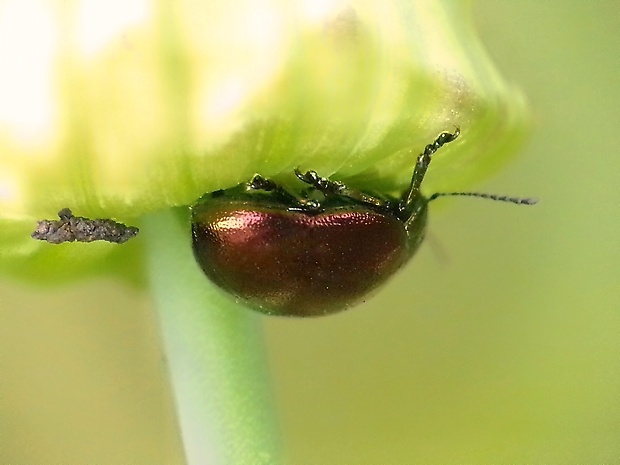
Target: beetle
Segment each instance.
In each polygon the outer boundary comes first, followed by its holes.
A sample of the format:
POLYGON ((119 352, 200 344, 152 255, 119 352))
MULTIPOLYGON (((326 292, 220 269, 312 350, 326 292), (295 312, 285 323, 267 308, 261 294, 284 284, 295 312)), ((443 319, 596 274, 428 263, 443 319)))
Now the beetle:
POLYGON ((250 181, 233 188, 206 194, 192 208, 193 251, 197 262, 212 282, 253 309, 272 315, 305 317, 330 314, 351 307, 387 280, 410 260, 422 243, 426 228, 429 202, 443 196, 467 195, 526 205, 533 205, 536 200, 467 192, 437 193, 427 198, 421 193, 420 189, 433 155, 444 145, 455 140, 461 134, 458 126, 454 132, 443 132, 418 156, 409 187, 397 198, 350 189, 342 182, 321 177, 314 171, 302 172, 295 168, 295 175, 313 191, 317 191, 324 197, 317 201, 306 193, 296 196, 275 182, 257 174, 250 181))

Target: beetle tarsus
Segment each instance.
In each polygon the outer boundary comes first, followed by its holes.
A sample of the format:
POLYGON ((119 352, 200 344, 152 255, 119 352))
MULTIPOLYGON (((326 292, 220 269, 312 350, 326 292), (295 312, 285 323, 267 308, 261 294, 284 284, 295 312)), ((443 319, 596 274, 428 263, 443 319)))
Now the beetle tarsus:
POLYGON ((460 133, 460 127, 456 126, 454 133, 447 132, 443 132, 436 138, 434 142, 426 146, 424 150, 423 154, 429 157, 431 156, 444 145, 453 141, 459 137, 460 133))
POLYGON ((299 211, 305 211, 312 213, 320 211, 321 207, 320 203, 318 201, 310 199, 306 196, 298 197, 290 193, 283 187, 271 179, 265 178, 259 174, 255 174, 251 180, 247 184, 247 188, 251 190, 258 190, 273 193, 282 201, 290 205, 292 210, 299 211))
POLYGON ((306 173, 302 173, 299 168, 295 168, 294 172, 298 179, 312 186, 327 196, 330 195, 347 195, 342 193, 349 190, 344 184, 338 181, 333 181, 328 178, 322 177, 314 170, 307 171, 306 173))
POLYGON ((259 174, 255 174, 252 179, 248 183, 248 188, 255 190, 261 190, 269 192, 272 191, 277 190, 279 187, 275 182, 269 179, 265 178, 259 174))
POLYGON ((347 187, 344 183, 320 176, 316 171, 310 170, 303 174, 297 167, 294 172, 300 180, 312 186, 326 196, 345 197, 360 202, 378 207, 384 209, 390 209, 392 204, 387 200, 347 187))

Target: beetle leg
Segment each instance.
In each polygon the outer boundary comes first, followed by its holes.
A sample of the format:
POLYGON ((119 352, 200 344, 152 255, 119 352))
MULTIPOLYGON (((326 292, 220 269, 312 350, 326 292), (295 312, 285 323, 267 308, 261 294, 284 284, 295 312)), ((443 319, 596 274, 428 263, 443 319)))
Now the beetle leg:
POLYGON ((247 185, 250 190, 260 190, 272 193, 276 195, 283 201, 288 204, 293 205, 292 210, 308 211, 316 211, 320 210, 320 203, 314 200, 307 198, 307 196, 301 197, 294 196, 283 187, 272 180, 266 178, 256 173, 247 185))
POLYGON ((297 167, 294 172, 300 180, 312 186, 326 196, 340 196, 349 198, 356 201, 376 206, 382 208, 389 208, 391 204, 387 201, 363 192, 348 188, 346 185, 339 181, 332 180, 319 176, 317 172, 312 170, 302 173, 297 167))
POLYGON ((430 164, 432 156, 444 145, 457 139, 460 134, 460 128, 456 126, 454 133, 446 132, 442 132, 432 143, 427 145, 422 153, 418 157, 412 176, 409 189, 405 192, 400 201, 398 209, 402 212, 409 212, 411 215, 417 208, 416 204, 421 199, 425 200, 421 194, 420 187, 430 164))
POLYGON ((249 189, 256 190, 261 190, 269 192, 284 190, 284 189, 272 180, 265 178, 259 174, 255 174, 251 180, 247 184, 249 189))

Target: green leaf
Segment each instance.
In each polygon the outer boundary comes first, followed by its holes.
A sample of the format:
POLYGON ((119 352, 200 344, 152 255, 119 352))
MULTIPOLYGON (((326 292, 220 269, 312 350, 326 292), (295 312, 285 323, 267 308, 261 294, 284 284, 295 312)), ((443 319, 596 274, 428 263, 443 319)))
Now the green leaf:
MULTIPOLYGON (((0 107, 0 257, 12 263, 0 265, 5 272, 46 270, 62 261, 66 269, 55 278, 118 270, 112 264, 119 260, 139 275, 140 245, 117 256, 115 247, 70 244, 50 253, 48 244, 33 244, 28 233, 41 218, 53 218, 61 208, 69 207, 78 215, 137 223, 140 216, 174 206, 189 204, 206 192, 240 183, 256 172, 294 184, 292 169, 296 166, 334 175, 358 188, 401 189, 408 181, 416 154, 440 132, 460 125, 463 136, 437 157, 424 188, 431 190, 459 190, 501 166, 518 145, 525 128, 524 99, 497 74, 474 33, 466 4, 454 1, 323 4, 289 2, 286 8, 274 1, 240 2, 135 2, 122 9, 85 2, 27 8, 15 1, 0 10, 0 27, 9 46, 1 47, 0 107), (29 38, 36 35, 45 46, 33 46, 29 38)), ((46 273, 34 273, 38 280, 46 273)))

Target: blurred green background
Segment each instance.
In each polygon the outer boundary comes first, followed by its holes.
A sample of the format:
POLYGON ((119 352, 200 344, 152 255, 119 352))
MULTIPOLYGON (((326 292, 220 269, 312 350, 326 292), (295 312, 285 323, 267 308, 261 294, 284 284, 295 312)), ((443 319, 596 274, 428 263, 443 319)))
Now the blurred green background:
MULTIPOLYGON (((522 88, 531 101, 533 131, 518 160, 476 191, 539 197, 543 201, 532 209, 468 199, 453 200, 448 208, 431 209, 430 239, 411 265, 371 300, 352 311, 317 320, 262 319, 290 465, 463 464, 618 464, 620 443, 620 300, 617 289, 620 272, 620 137, 620 10, 617 2, 496 2, 489 0, 474 3, 474 17, 484 44, 506 78, 522 88)), ((4 279, 0 288, 0 438, 0 463, 47 464, 123 463, 182 464, 167 385, 161 371, 161 351, 147 296, 110 280, 84 283, 46 294, 44 313, 40 291, 4 279)))

